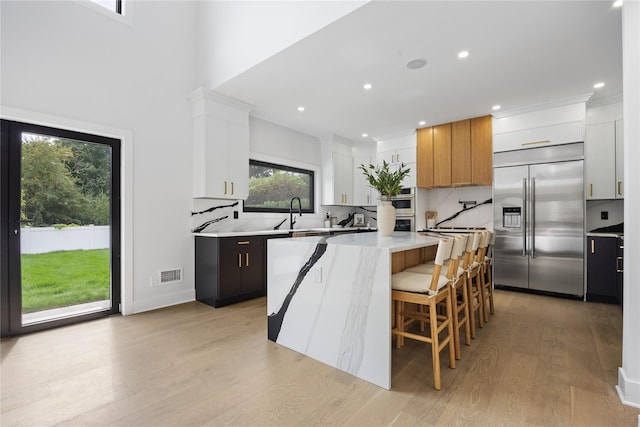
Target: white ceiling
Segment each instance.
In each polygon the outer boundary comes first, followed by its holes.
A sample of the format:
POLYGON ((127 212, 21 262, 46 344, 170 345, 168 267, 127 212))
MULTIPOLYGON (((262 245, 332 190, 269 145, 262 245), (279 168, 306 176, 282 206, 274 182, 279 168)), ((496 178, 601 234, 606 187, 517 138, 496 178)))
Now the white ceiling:
POLYGON ((612 8, 613 1, 373 1, 213 89, 218 92, 255 105, 252 115, 319 137, 335 134, 356 142, 385 138, 418 127, 421 119, 430 125, 490 114, 492 105, 499 104, 505 110, 595 92, 590 100, 603 102, 620 97, 622 92, 621 8, 612 8), (429 63, 420 70, 406 69, 407 61, 422 57, 429 63), (460 50, 469 50, 470 56, 462 61, 456 56, 460 50), (367 82, 373 83, 373 90, 365 91, 362 85, 367 82), (593 83, 606 82, 603 89, 593 89, 593 83), (296 111, 301 104, 306 108, 303 113, 296 111))

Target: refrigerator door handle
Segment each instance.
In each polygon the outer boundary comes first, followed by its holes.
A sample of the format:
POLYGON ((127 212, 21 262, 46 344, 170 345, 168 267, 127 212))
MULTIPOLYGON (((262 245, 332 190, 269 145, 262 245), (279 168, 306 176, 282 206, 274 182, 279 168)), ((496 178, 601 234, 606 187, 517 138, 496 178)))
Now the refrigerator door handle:
POLYGON ((535 231, 535 210, 536 200, 535 189, 536 191, 535 182, 535 178, 531 178, 531 223, 530 227, 531 231, 531 257, 536 259, 535 231))
POLYGON ((527 256, 527 251, 526 238, 527 230, 526 232, 527 226, 527 178, 523 178, 523 182, 522 195, 523 197, 522 202, 523 210, 523 214, 521 222, 522 226, 522 256, 525 257, 527 256))

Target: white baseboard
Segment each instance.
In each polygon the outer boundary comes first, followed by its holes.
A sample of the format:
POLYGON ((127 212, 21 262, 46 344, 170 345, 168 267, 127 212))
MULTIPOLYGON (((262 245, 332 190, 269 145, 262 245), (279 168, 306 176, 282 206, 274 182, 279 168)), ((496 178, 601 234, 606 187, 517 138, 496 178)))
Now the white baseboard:
POLYGON ((133 301, 133 314, 157 309, 193 301, 195 300, 195 289, 189 289, 182 291, 156 297, 133 301))
MULTIPOLYGON (((620 398, 622 403, 626 405, 631 407, 640 408, 640 381, 634 381, 628 378, 627 377, 622 367, 619 367, 619 383, 616 389, 620 398)), ((639 427, 640 425, 640 418, 639 420, 639 427)))

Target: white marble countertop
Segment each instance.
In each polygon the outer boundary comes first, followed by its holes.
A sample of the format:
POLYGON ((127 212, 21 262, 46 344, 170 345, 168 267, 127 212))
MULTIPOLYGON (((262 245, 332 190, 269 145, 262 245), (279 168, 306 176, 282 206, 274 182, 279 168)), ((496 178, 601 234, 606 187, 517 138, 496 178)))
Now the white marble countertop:
POLYGON ((392 236, 386 237, 381 236, 377 233, 356 233, 344 234, 336 236, 315 236, 281 239, 281 241, 288 241, 296 243, 303 243, 316 242, 326 238, 327 244, 341 246, 352 246, 387 249, 391 252, 398 252, 428 246, 436 245, 439 239, 435 237, 421 235, 415 232, 394 232, 392 236))
POLYGON ((254 236, 285 235, 287 235, 291 232, 338 232, 355 231, 374 230, 366 227, 339 227, 325 228, 314 228, 294 229, 264 230, 242 231, 209 232, 197 233, 192 233, 193 236, 212 237, 231 237, 254 236))

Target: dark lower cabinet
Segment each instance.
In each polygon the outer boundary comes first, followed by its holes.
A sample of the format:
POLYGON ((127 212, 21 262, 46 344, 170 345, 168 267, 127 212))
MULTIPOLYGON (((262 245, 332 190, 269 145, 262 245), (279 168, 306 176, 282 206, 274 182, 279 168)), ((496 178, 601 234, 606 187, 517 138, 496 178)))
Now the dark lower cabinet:
POLYGON ((223 237, 217 238, 196 236, 195 241, 195 281, 196 299, 214 307, 218 307, 266 295, 266 239, 262 236, 238 237, 223 237))
POLYGON ((621 292, 618 273, 618 239, 615 237, 608 237, 588 236, 587 241, 586 255, 587 261, 587 293, 586 297, 587 301, 591 301, 611 303, 619 303, 619 296, 621 292))

